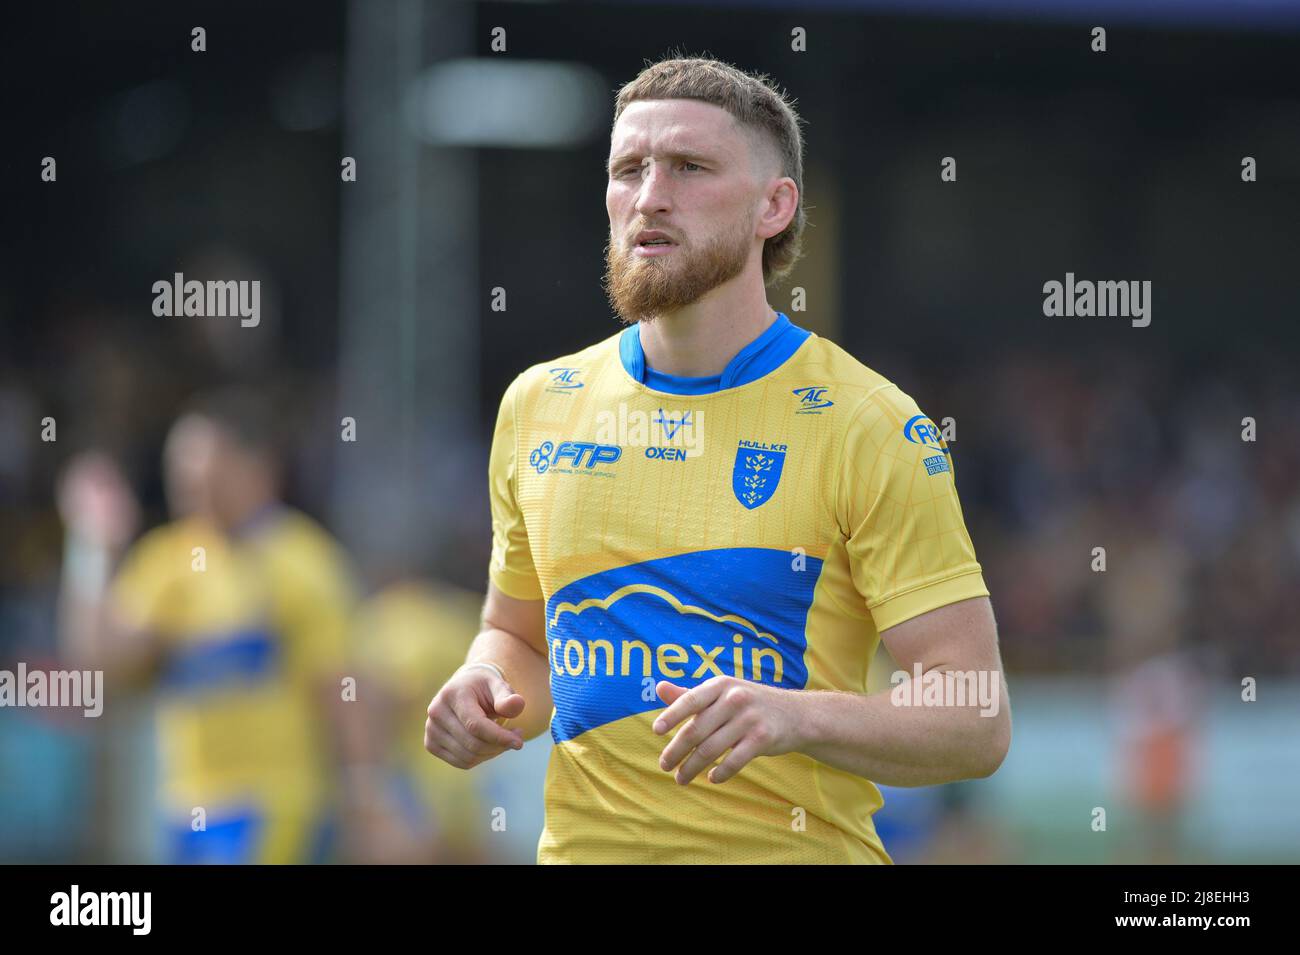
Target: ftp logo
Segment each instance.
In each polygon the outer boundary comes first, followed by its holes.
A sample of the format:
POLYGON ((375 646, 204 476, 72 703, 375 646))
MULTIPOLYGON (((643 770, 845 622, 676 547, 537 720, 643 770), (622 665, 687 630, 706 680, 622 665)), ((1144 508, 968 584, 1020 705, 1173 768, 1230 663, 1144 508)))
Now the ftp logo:
POLYGON ((620 459, 622 450, 619 446, 598 444, 591 442, 581 442, 565 441, 556 446, 551 441, 545 441, 531 452, 529 462, 539 474, 544 473, 553 466, 558 466, 567 461, 576 469, 582 467, 592 469, 603 463, 611 464, 620 459))

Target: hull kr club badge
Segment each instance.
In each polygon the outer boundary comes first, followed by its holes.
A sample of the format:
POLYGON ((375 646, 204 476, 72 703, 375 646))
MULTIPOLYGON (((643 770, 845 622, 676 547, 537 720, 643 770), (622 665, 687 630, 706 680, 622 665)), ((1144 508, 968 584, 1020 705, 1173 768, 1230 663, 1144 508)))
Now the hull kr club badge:
POLYGON ((739 444, 733 468, 732 484, 734 493, 739 502, 748 509, 757 508, 771 498, 779 483, 788 446, 783 444, 772 445, 742 440, 739 444))

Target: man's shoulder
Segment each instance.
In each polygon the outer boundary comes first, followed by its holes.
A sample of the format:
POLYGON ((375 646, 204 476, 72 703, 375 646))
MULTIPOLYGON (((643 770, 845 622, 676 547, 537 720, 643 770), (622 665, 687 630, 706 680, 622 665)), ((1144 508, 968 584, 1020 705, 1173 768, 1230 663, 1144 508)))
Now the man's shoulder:
POLYGON ((847 454, 867 455, 874 461, 881 458, 899 465, 895 472, 906 481, 911 467, 931 476, 952 470, 949 448, 940 429, 913 397, 892 380, 869 367, 829 340, 813 338, 804 369, 808 373, 822 373, 827 385, 823 393, 817 396, 825 409, 819 413, 840 412, 838 433, 847 454), (832 400, 838 407, 830 409, 825 403, 832 400))
POLYGON ((329 530, 313 517, 298 508, 284 504, 278 504, 273 514, 268 520, 267 530, 273 540, 285 546, 296 546, 324 552, 333 552, 341 550, 341 545, 329 530))
POLYGON ((536 398, 548 393, 577 394, 585 391, 608 366, 619 361, 619 340, 624 329, 620 328, 612 334, 579 350, 534 363, 518 373, 509 386, 521 398, 536 398))
POLYGON ((344 586, 351 583, 353 576, 351 560, 344 547, 326 527, 305 512, 291 506, 280 505, 263 530, 260 550, 264 551, 273 569, 288 571, 292 577, 320 582, 328 586, 344 586))
POLYGON ((181 517, 158 525, 144 532, 128 550, 123 562, 175 564, 188 569, 193 549, 197 547, 211 549, 221 543, 221 534, 210 525, 194 517, 181 517))
POLYGON ((830 339, 813 334, 783 371, 784 377, 802 382, 799 391, 812 392, 808 400, 831 402, 843 409, 844 416, 858 418, 863 408, 870 405, 885 406, 900 410, 916 405, 911 396, 902 391, 894 381, 863 362, 830 339))

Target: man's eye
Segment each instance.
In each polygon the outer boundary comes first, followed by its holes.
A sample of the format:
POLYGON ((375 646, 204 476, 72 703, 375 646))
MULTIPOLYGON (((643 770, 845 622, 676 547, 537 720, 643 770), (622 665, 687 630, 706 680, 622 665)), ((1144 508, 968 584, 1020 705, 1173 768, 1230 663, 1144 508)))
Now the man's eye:
MULTIPOLYGON (((627 166, 620 169, 616 170, 614 174, 615 178, 624 178, 630 175, 643 175, 646 166, 627 166)), ((682 161, 682 167, 688 171, 702 171, 703 167, 696 163, 689 161, 682 161)))

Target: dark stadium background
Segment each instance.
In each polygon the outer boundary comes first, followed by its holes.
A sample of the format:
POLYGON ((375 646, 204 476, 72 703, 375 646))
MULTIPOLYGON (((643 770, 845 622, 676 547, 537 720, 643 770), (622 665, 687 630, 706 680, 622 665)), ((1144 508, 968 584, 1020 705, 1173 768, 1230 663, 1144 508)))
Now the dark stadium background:
MULTIPOLYGON (((1125 741, 1148 714, 1125 690, 1142 665, 1177 675, 1197 758, 1182 801, 1159 819, 1175 836, 1151 851, 1194 861, 1293 861, 1300 856, 1295 726, 1300 715, 1300 338, 1300 14, 1280 2, 1222 15, 1210 4, 1063 5, 1043 20, 1028 6, 986 1, 962 13, 936 2, 909 16, 895 4, 391 3, 52 4, 4 13, 0 266, 0 667, 55 658, 54 616, 62 533, 51 490, 62 463, 91 443, 109 450, 127 467, 153 521, 164 519, 158 461, 163 434, 188 394, 235 380, 271 390, 284 414, 290 499, 340 535, 372 587, 397 568, 481 591, 489 552, 486 456, 498 396, 517 371, 618 331, 600 287, 606 229, 603 170, 614 91, 648 60, 679 50, 766 72, 791 91, 806 122, 807 257, 769 301, 898 383, 933 419, 954 418, 957 486, 998 618, 1017 728, 1011 756, 993 779, 936 790, 886 793, 886 844, 900 859, 1129 861, 1144 821, 1127 803, 1125 741), (262 325, 153 316, 150 285, 179 271, 263 280, 262 325), (1071 271, 1080 279, 1150 280, 1153 321, 1044 317, 1042 285, 1071 271), (536 103, 512 119, 510 66, 543 61, 573 101, 536 103), (480 60, 464 116, 437 115, 448 64, 480 60), (509 140, 550 120, 573 119, 568 136, 536 148, 509 140), (355 415, 364 440, 354 448, 337 442, 339 417, 355 415), (1114 805, 1110 834, 1090 832, 1090 811, 1114 805), (340 157, 357 157, 358 182, 340 183, 340 157), (939 182, 941 157, 957 157, 958 182, 939 182), (58 159, 58 183, 40 182, 41 157, 58 159), (206 27, 208 52, 190 52, 190 27, 206 27), (1240 702, 1242 678, 1259 680, 1259 703, 1240 702), (39 420, 57 418, 58 442, 41 443, 39 420), (1091 27, 1107 27, 1107 53, 1090 51, 1091 27), (1258 160, 1258 182, 1241 182, 1242 156, 1258 160), (1107 573, 1089 570, 1095 546, 1107 547, 1107 573), (807 29, 807 53, 790 51, 792 28, 807 29), (807 311, 791 311, 791 288, 807 289, 807 311), (1244 416, 1257 419, 1258 441, 1240 440, 1244 416), (505 28, 507 52, 492 51, 492 28, 505 28), (506 120, 494 133, 474 111, 506 120)), ((147 859, 148 765, 144 708, 108 733, 56 714, 0 710, 0 860, 147 859)), ((539 826, 545 738, 483 773, 488 794, 539 826)), ((495 859, 531 860, 535 828, 491 845, 495 859)))

